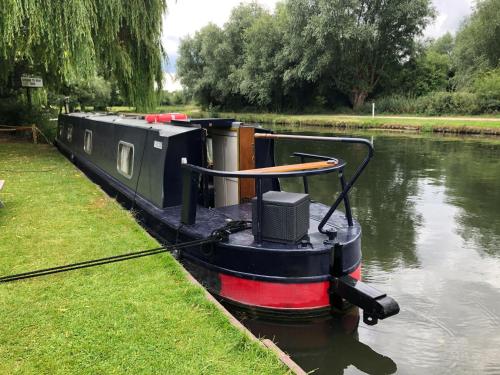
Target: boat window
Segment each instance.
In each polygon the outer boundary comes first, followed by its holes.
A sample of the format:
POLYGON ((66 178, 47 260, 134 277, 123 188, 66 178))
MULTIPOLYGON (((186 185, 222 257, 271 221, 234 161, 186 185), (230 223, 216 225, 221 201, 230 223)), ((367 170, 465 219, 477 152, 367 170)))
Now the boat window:
POLYGON ((87 129, 85 130, 84 141, 84 151, 88 154, 90 155, 92 151, 92 131, 87 129))
POLYGON ((72 141, 73 126, 71 125, 69 125, 67 129, 67 141, 70 142, 72 141))
POLYGON ((131 178, 133 173, 134 155, 134 145, 126 142, 120 141, 118 147, 117 164, 117 168, 118 172, 128 178, 131 178))

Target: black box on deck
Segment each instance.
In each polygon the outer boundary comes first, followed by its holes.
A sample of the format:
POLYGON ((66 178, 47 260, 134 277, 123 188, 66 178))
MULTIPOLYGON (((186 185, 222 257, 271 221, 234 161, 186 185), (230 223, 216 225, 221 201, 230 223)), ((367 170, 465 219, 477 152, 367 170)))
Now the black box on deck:
MULTIPOLYGON (((309 231, 309 195, 307 194, 273 191, 269 191, 263 194, 262 238, 267 241, 287 243, 294 243, 299 241, 309 231)), ((257 197, 252 198, 252 229, 254 236, 256 235, 257 223, 257 197)))

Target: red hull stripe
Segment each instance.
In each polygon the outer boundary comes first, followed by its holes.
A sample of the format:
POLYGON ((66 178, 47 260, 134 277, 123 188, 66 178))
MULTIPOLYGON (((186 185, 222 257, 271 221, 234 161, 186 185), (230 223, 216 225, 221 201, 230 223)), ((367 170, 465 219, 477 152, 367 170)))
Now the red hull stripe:
POLYGON ((353 271, 350 275, 350 276, 359 281, 361 281, 361 265, 353 271))
MULTIPOLYGON (((223 297, 246 305, 271 308, 289 309, 312 309, 328 307, 330 303, 328 290, 331 282, 327 281, 308 283, 278 283, 245 279, 221 273, 220 278, 221 288, 219 294, 223 297)), ((350 275, 357 279, 360 279, 360 267, 350 275)))

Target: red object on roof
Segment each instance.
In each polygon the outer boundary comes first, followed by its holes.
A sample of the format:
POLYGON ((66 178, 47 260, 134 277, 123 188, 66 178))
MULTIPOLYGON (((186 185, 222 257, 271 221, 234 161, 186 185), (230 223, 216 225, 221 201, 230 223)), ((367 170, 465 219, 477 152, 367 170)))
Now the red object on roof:
POLYGON ((164 114, 149 114, 145 116, 145 120, 149 123, 169 123, 173 120, 187 120, 188 118, 187 114, 179 113, 166 113, 164 114))
POLYGON ((158 116, 153 114, 149 114, 145 116, 145 119, 148 123, 152 123, 156 122, 156 116, 158 116))

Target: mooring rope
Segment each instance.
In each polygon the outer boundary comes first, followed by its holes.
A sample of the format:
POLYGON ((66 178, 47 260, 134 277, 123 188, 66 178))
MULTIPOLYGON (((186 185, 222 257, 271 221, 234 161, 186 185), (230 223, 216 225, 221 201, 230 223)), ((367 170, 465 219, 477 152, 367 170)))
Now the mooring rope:
POLYGON ((108 264, 142 257, 155 255, 163 253, 176 251, 187 247, 198 246, 218 242, 228 237, 229 234, 249 228, 247 221, 234 221, 229 223, 224 227, 213 232, 209 237, 202 239, 190 241, 179 244, 164 246, 117 255, 53 267, 26 272, 4 276, 0 277, 0 283, 6 283, 26 279, 44 276, 86 268, 108 264))

